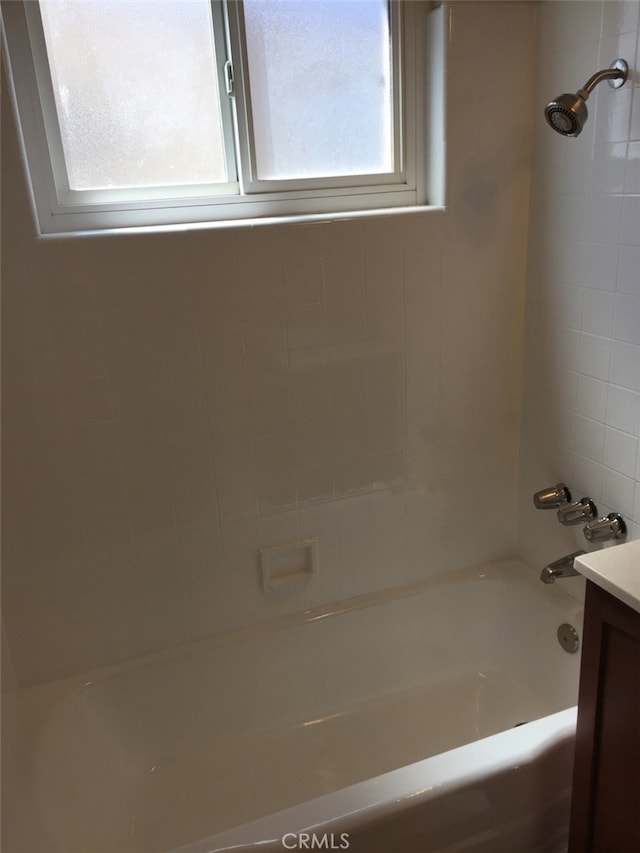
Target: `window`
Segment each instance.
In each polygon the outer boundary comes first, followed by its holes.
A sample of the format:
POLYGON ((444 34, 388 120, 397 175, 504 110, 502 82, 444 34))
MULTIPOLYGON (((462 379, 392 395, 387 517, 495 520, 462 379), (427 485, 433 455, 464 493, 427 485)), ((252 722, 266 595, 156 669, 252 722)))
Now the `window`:
POLYGON ((380 0, 55 0, 10 1, 3 6, 3 22, 16 100, 37 215, 42 233, 334 212, 424 204, 425 147, 422 75, 416 73, 422 52, 424 13, 422 3, 380 0))

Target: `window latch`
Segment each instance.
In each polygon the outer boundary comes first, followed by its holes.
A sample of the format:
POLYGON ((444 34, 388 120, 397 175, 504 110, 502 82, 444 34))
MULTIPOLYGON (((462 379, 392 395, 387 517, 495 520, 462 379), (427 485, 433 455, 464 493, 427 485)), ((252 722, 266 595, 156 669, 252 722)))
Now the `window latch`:
POLYGON ((224 65, 224 76, 225 82, 226 92, 228 96, 233 96, 234 92, 234 81, 233 66, 231 60, 227 60, 224 65))

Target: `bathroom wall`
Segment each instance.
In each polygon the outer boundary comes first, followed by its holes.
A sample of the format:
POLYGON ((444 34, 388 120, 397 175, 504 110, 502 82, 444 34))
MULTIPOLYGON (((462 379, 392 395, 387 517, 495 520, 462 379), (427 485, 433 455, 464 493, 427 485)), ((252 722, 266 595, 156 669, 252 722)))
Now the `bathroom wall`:
POLYGON ((13 664, 19 684, 34 683, 194 640, 284 613, 411 581, 515 552, 517 470, 534 50, 534 5, 519 3, 457 3, 448 13, 447 210, 312 223, 42 240, 36 239, 7 96, 2 100, 4 481, 3 612, 13 664), (266 596, 260 585, 257 549, 309 536, 319 537, 320 576, 302 593, 266 596), (496 121, 496 108, 515 103, 508 121, 496 121))
MULTIPOLYGON (((520 552, 535 566, 587 545, 580 528, 563 529, 553 514, 534 511, 531 492, 562 479, 571 486, 575 498, 591 495, 603 515, 618 510, 628 522, 630 539, 640 538, 640 191, 640 77, 638 51, 640 2, 548 2, 540 4, 531 218, 526 313, 527 320, 521 467, 520 552), (601 83, 588 102, 589 120, 582 134, 575 139, 563 138, 548 128, 542 114, 544 104, 561 92, 577 90, 598 68, 606 68, 619 56, 627 60, 632 70, 631 79, 617 91, 601 83)), ((578 589, 578 581, 569 581, 566 588, 578 589)))

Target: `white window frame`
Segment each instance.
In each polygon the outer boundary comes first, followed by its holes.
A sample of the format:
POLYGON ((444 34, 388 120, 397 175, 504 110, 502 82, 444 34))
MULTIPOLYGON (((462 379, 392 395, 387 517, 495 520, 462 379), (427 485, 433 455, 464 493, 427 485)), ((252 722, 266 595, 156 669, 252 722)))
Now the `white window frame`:
POLYGON ((388 174, 259 182, 256 177, 246 59, 243 43, 242 0, 211 0, 225 142, 229 151, 238 151, 237 178, 229 183, 119 190, 75 191, 69 188, 40 14, 36 0, 2 0, 4 48, 30 184, 37 225, 42 234, 223 222, 228 224, 267 217, 313 216, 426 205, 427 159, 426 128, 426 4, 415 0, 390 0, 393 53, 394 133, 394 171, 388 174), (226 92, 224 67, 229 53, 233 58, 235 79, 231 98, 226 92))
POLYGON ((409 124, 406 143, 409 150, 405 151, 405 134, 403 124, 403 100, 404 92, 401 84, 403 59, 402 30, 402 8, 398 2, 390 2, 390 25, 392 56, 393 150, 393 168, 389 173, 349 175, 338 177, 307 179, 260 180, 257 175, 256 155, 251 104, 250 79, 246 46, 246 39, 242 0, 236 0, 230 9, 230 27, 231 55, 235 57, 235 66, 240 72, 235 90, 239 161, 243 191, 248 194, 302 190, 317 190, 325 188, 330 183, 331 189, 369 187, 383 190, 385 186, 415 186, 415 177, 410 167, 407 173, 406 163, 414 164, 415 156, 411 127, 414 113, 408 112, 407 119, 409 124))

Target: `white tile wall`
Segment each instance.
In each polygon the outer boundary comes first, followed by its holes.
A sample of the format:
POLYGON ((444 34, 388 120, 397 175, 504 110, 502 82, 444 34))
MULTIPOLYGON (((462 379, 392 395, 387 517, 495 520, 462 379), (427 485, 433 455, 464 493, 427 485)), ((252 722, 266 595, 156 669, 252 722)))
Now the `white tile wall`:
MULTIPOLYGON (((8 101, 3 98, 3 200, 11 206, 4 218, 4 388, 5 490, 3 608, 16 675, 21 683, 35 682, 194 639, 283 613, 510 554, 515 550, 518 430, 533 71, 534 7, 517 3, 455 3, 448 22, 448 211, 318 223, 40 242, 34 238, 8 101), (266 597, 259 584, 257 549, 313 535, 319 540, 320 574, 305 593, 266 597), (495 122, 495 104, 517 102, 520 108, 507 125, 495 122), (487 483, 501 500, 500 513, 486 499, 487 483)), ((588 228, 608 229, 604 206, 588 220, 587 208, 567 194, 565 207, 579 214, 563 231, 565 239, 584 239, 588 228)), ((584 342, 574 341, 575 357, 598 363, 598 345, 608 335, 594 302, 584 342)), ((566 292, 564 324, 581 331, 571 294, 566 292)), ((612 444, 617 459, 631 450, 612 444)))
POLYGON ((589 102, 590 119, 580 138, 564 139, 551 132, 543 121, 536 122, 527 301, 527 322, 521 464, 520 552, 535 565, 559 556, 564 550, 587 546, 580 530, 568 532, 556 524, 551 514, 536 513, 530 500, 533 490, 563 478, 573 486, 575 497, 591 494, 603 514, 619 510, 628 522, 630 538, 640 537, 640 482, 637 464, 640 429, 640 188, 638 177, 638 139, 640 135, 640 72, 638 64, 640 5, 637 1, 549 2, 540 5, 537 94, 538 110, 557 93, 577 88, 599 67, 607 67, 618 55, 628 60, 631 70, 630 79, 619 91, 602 84, 589 102), (575 222, 559 226, 562 219, 571 213, 567 199, 588 212, 585 231, 583 211, 575 222), (556 393, 561 375, 566 390, 568 373, 577 384, 576 397, 556 393), (572 159, 588 168, 566 170, 562 183, 548 179, 572 159), (588 21, 588 25, 564 41, 570 19, 588 21))

